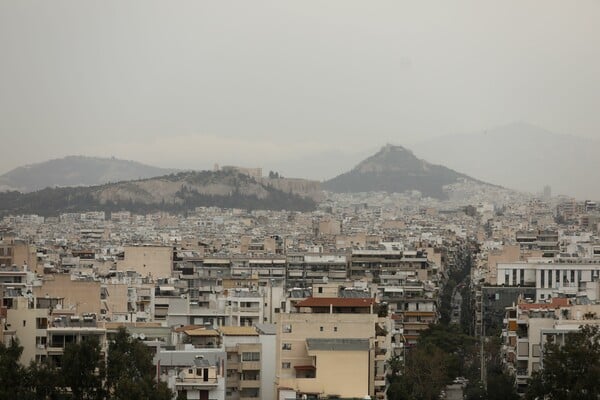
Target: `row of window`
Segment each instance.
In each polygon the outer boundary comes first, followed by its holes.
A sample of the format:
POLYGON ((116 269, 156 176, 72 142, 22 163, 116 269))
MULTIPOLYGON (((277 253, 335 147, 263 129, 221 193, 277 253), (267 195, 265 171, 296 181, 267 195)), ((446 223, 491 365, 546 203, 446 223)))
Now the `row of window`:
POLYGON ((260 352, 243 352, 242 355, 242 361, 260 361, 260 352))
MULTIPOLYGON (((284 324, 282 327, 282 332, 285 333, 291 333, 292 331, 292 325, 290 324, 284 324)), ((338 327, 336 326, 333 327, 333 332, 338 332, 338 327)), ((322 332, 324 332, 324 327, 320 325, 319 330, 322 332)))

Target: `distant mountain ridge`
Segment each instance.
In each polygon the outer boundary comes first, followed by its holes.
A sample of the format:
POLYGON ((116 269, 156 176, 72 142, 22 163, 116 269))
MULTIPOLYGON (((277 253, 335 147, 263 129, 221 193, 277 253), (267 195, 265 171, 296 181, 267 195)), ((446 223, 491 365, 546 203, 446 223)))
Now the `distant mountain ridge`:
POLYGON ((430 158, 451 168, 462 171, 484 181, 492 182, 509 188, 532 193, 540 192, 545 185, 550 185, 554 194, 561 194, 578 198, 582 200, 589 199, 600 200, 600 162, 598 155, 600 141, 563 134, 558 134, 525 122, 518 122, 476 133, 449 135, 419 142, 411 145, 416 154, 430 158), (454 148, 458 150, 448 151, 454 148))
POLYGON ((30 192, 50 187, 64 187, 100 185, 110 182, 116 182, 137 179, 142 179, 165 175, 176 172, 178 170, 155 167, 143 164, 138 162, 119 159, 81 156, 69 156, 16 168, 0 176, 0 190, 16 190, 22 192, 30 192))
POLYGON ((124 210, 142 214, 150 212, 161 211, 184 213, 200 206, 213 206, 225 208, 257 209, 303 211, 313 210, 317 205, 313 199, 277 189, 271 185, 259 182, 249 176, 233 171, 202 171, 200 172, 185 172, 141 180, 129 181, 86 187, 48 188, 38 191, 24 194, 16 191, 0 193, 0 215, 14 214, 13 215, 34 213, 44 216, 52 216, 67 212, 98 211, 110 212, 124 210))
POLYGON ((449 196, 443 190, 443 186, 455 183, 461 180, 484 183, 473 178, 440 165, 433 164, 418 158, 409 150, 401 146, 396 146, 388 144, 375 154, 361 162, 351 170, 323 183, 323 188, 335 192, 367 192, 372 191, 401 192, 417 190, 425 196, 441 199, 445 199, 449 196))

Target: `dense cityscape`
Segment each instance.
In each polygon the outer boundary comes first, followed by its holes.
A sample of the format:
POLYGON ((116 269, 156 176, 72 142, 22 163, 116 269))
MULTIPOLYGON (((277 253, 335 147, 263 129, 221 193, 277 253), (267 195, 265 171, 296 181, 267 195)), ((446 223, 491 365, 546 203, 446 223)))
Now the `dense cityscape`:
POLYGON ((600 0, 524 0, 381 0, 221 1, 199 0, 0 0, 0 400, 600 400, 600 78, 600 22, 600 0))
MULTIPOLYGON (((244 400, 254 399, 389 398, 512 398, 527 393, 531 379, 538 379, 551 345, 564 342, 582 326, 600 327, 600 241, 598 237, 600 210, 595 202, 553 196, 548 186, 538 196, 464 182, 444 189, 454 194, 445 201, 423 196, 417 191, 402 193, 369 192, 349 193, 320 192, 316 209, 312 212, 255 210, 236 208, 198 207, 183 214, 88 211, 48 215, 5 215, 0 222, 1 331, 4 357, 14 353, 24 373, 63 376, 43 392, 37 384, 19 389, 41 398, 134 398, 134 393, 104 377, 87 353, 96 351, 96 361, 115 373, 114 347, 142 345, 148 391, 158 398, 244 400), (83 378, 68 381, 70 367, 86 365, 98 386, 74 387, 83 378), (95 343, 87 352, 81 347, 95 343)), ((236 173, 257 175, 261 170, 238 168, 236 173)))

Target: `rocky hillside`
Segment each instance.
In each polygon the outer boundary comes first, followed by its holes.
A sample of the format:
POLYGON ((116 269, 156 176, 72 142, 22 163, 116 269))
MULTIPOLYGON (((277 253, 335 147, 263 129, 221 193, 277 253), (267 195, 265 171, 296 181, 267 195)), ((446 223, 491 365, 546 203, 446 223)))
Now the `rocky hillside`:
POLYGON ((401 146, 386 145, 377 153, 361 162, 350 171, 324 182, 323 188, 334 192, 367 192, 371 191, 400 192, 418 190, 422 195, 440 199, 446 199, 447 195, 444 191, 444 186, 455 183, 462 180, 482 183, 470 177, 440 165, 435 165, 418 158, 409 150, 401 146))
POLYGON ((30 193, 10 192, 0 193, 0 215, 35 213, 46 216, 67 212, 91 211, 93 210, 109 211, 127 210, 138 213, 143 213, 157 211, 184 212, 200 206, 214 206, 226 208, 293 210, 305 211, 315 209, 315 203, 312 199, 285 192, 255 180, 251 177, 234 172, 216 171, 202 171, 173 174, 156 178, 121 182, 89 187, 50 188, 30 193))

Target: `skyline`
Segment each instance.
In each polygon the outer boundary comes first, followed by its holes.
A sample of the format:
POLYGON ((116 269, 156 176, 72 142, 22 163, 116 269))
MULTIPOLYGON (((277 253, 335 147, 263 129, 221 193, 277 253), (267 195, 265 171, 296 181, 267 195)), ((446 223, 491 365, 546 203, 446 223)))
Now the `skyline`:
POLYGON ((484 131, 516 121, 526 121, 557 133, 597 140, 600 117, 593 107, 600 102, 596 71, 600 69, 600 58, 590 38, 600 36, 600 4, 590 1, 569 5, 559 2, 504 2, 490 6, 463 0, 458 7, 440 2, 433 5, 386 2, 366 6, 358 2, 225 4, 144 2, 144 7, 110 1, 91 7, 74 1, 44 2, 23 1, 0 3, 0 48, 5 56, 0 81, 0 132, 5 146, 28 151, 10 151, 0 161, 0 171, 66 155, 114 156, 164 167, 199 168, 219 163, 249 164, 254 158, 273 165, 284 160, 306 157, 317 149, 325 154, 361 155, 388 143, 406 146, 441 136, 484 131), (214 157, 220 148, 225 156, 214 157))

